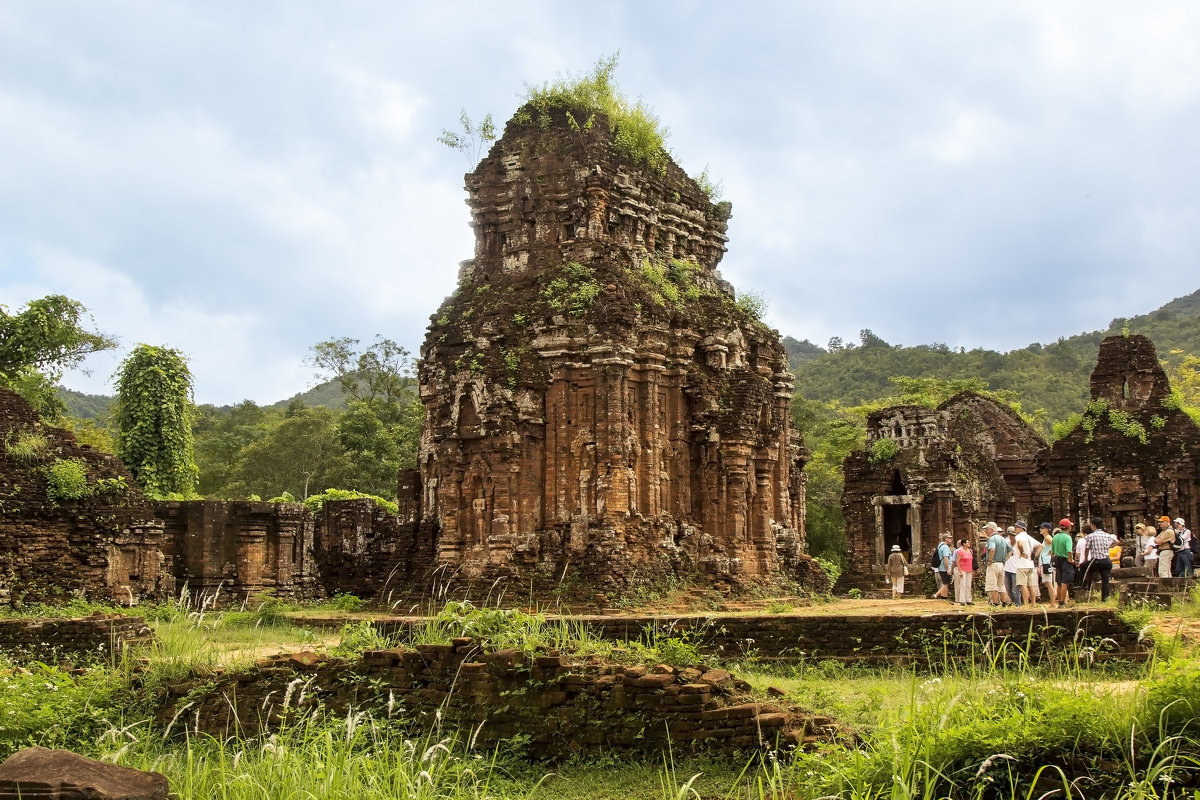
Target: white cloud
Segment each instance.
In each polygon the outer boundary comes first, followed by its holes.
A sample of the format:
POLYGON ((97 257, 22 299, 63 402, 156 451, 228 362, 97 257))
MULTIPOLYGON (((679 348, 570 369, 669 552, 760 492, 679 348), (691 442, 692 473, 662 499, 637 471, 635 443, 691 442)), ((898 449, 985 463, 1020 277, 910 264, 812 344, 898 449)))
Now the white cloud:
POLYGON ((597 58, 622 49, 621 86, 656 108, 690 172, 709 164, 735 206, 725 277, 771 299, 770 320, 788 334, 820 342, 868 327, 890 341, 1018 347, 1036 334, 979 321, 1009 307, 1061 309, 1036 336, 1052 340, 1194 291, 1200 212, 1194 186, 1200 160, 1192 141, 1200 119, 1200 7, 1186 1, 1148 4, 1019 2, 996 6, 935 1, 885 4, 850 1, 831 5, 766 3, 696 10, 690 3, 614 4, 585 9, 541 2, 401 5, 367 1, 349 15, 316 3, 225 7, 194 3, 138 8, 6 4, 0 14, 0 295, 11 305, 53 291, 75 296, 95 311, 97 325, 126 338, 178 346, 191 354, 201 396, 220 402, 279 400, 310 383, 302 361, 308 346, 326 337, 386 335, 413 349, 474 245, 461 180, 464 162, 434 141, 464 107, 477 118, 492 110, 499 125, 516 106, 524 85, 591 68, 597 58))

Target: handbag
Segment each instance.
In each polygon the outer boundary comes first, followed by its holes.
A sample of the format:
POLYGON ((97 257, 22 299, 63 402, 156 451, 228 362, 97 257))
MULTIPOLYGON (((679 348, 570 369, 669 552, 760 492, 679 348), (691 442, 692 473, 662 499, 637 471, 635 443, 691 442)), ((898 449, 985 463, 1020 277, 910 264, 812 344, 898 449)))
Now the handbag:
POLYGON ((903 565, 903 575, 908 577, 909 573, 909 569, 907 565, 903 565))

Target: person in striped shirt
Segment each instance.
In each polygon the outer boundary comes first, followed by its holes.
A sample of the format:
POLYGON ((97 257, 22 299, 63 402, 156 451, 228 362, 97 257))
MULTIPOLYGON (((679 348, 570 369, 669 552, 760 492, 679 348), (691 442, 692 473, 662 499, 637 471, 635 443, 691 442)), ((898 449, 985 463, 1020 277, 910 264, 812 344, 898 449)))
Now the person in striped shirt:
POLYGON ((1101 582, 1101 599, 1106 602, 1110 594, 1110 577, 1113 566, 1110 556, 1110 550, 1118 541, 1116 537, 1103 530, 1103 519, 1099 517, 1094 517, 1090 520, 1093 530, 1085 538, 1085 551, 1089 564, 1088 568, 1091 573, 1090 578, 1093 583, 1098 578, 1101 582))

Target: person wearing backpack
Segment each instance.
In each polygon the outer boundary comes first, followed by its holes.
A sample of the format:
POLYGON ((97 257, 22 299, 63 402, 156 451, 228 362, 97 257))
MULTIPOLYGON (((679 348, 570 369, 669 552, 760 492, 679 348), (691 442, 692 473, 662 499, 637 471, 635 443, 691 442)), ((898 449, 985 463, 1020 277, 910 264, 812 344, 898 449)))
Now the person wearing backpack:
POLYGON ((1196 539, 1186 526, 1183 518, 1177 518, 1172 521, 1176 537, 1176 549, 1173 570, 1174 575, 1178 577, 1191 577, 1194 554, 1198 553, 1196 539))
POLYGON ((1007 540, 999 531, 998 526, 993 522, 988 522, 983 531, 990 534, 987 540, 982 560, 985 570, 985 593, 989 596, 990 605, 999 606, 1008 604, 1010 600, 1005 589, 1004 576, 1004 563, 1009 553, 1007 540))
POLYGON ((950 545, 953 536, 948 531, 942 535, 940 542, 931 558, 930 565, 934 570, 935 577, 938 581, 938 590, 930 599, 950 599, 950 572, 952 553, 950 545))

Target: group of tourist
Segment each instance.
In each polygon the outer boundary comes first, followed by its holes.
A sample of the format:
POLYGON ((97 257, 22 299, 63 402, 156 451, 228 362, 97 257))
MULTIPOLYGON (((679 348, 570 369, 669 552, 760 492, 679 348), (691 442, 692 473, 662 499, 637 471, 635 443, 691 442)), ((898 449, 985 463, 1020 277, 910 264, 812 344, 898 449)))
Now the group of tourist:
MULTIPOLYGON (((1045 601, 1053 608, 1068 604, 1069 599, 1099 583, 1102 601, 1111 595, 1111 574, 1114 566, 1123 566, 1123 548, 1117 537, 1105 531, 1100 516, 1084 522, 1073 536, 1073 521, 1063 518, 1056 527, 1044 521, 1033 534, 1022 519, 1003 530, 994 522, 986 523, 975 546, 966 537, 955 542, 951 533, 944 533, 929 562, 939 586, 932 598, 949 600, 961 606, 972 605, 976 567, 984 572, 984 592, 991 606, 1023 606, 1045 601)), ((1149 575, 1191 577, 1193 558, 1200 553, 1200 542, 1186 526, 1184 519, 1161 516, 1154 525, 1138 524, 1135 528, 1134 557, 1124 556, 1128 566, 1144 567, 1149 575)), ((898 545, 894 545, 887 561, 886 574, 891 583, 893 600, 902 598, 909 564, 898 545)))

